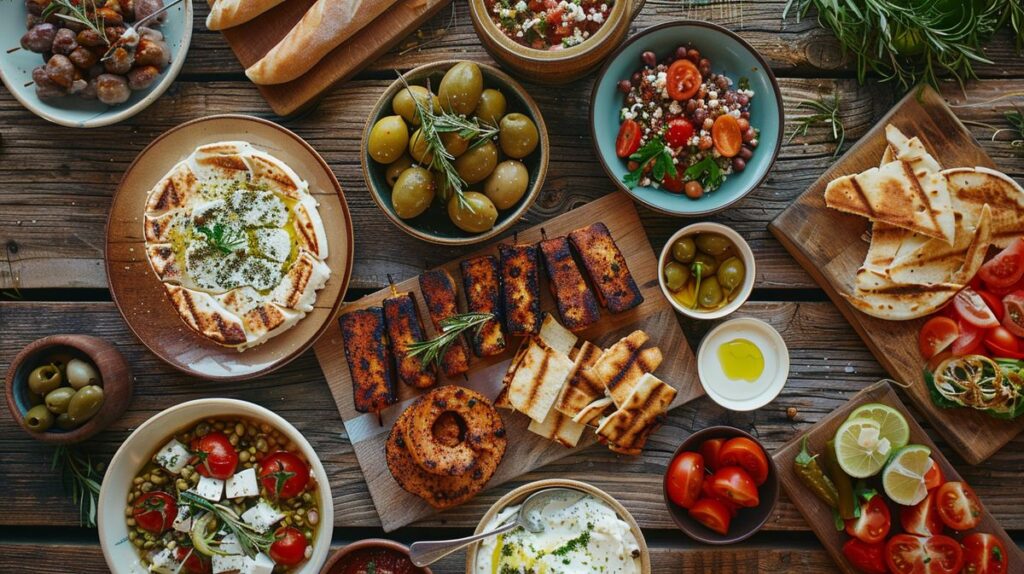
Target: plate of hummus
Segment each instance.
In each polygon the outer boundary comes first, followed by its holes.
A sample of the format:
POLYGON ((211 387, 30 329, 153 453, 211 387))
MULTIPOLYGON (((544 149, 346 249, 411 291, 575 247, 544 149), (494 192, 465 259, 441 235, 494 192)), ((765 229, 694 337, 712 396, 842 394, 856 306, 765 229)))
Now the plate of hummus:
POLYGON ((183 124, 159 136, 136 159, 125 174, 116 193, 107 226, 107 272, 114 301, 135 335, 153 352, 177 369, 207 379, 238 380, 263 374, 280 367, 309 347, 323 332, 341 304, 353 263, 352 224, 341 187, 323 159, 302 138, 272 122, 247 116, 231 115, 206 117, 183 124))
POLYGON ((491 530, 515 518, 523 501, 532 494, 548 488, 569 488, 584 493, 583 498, 569 497, 563 499, 556 497, 539 510, 535 519, 546 526, 542 533, 532 533, 520 527, 502 535, 486 539, 469 548, 467 555, 466 572, 472 574, 505 574, 539 572, 554 574, 650 574, 651 566, 647 546, 641 530, 624 506, 600 489, 579 481, 552 479, 534 482, 515 489, 497 501, 484 516, 476 529, 476 533, 491 530))

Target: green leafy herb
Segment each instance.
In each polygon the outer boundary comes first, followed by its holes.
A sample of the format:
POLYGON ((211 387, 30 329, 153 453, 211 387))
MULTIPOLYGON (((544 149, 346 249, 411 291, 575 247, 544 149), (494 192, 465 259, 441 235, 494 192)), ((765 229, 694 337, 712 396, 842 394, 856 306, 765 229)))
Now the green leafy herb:
POLYGON ((41 15, 42 20, 47 20, 52 16, 83 26, 96 33, 106 45, 111 45, 106 33, 106 22, 96 13, 97 7, 95 0, 53 0, 43 11, 41 15))
POLYGON ((187 506, 191 508, 195 516, 202 512, 209 513, 193 522, 191 534, 194 543, 197 548, 207 548, 212 550, 210 539, 220 528, 209 528, 210 522, 215 519, 221 528, 236 536, 237 540, 243 551, 248 557, 253 557, 260 552, 267 552, 275 540, 272 530, 261 534, 251 526, 242 521, 238 514, 232 509, 219 503, 213 503, 190 491, 180 491, 178 501, 179 506, 187 506))
POLYGON ((57 446, 51 464, 52 469, 59 470, 65 490, 70 493, 73 503, 79 507, 80 525, 91 528, 96 526, 97 503, 103 475, 102 466, 93 464, 91 458, 65 446, 57 446))
POLYGON ((1024 150, 1024 115, 1017 107, 1014 110, 1005 112, 1005 118, 1012 125, 1011 132, 1015 132, 1010 143, 1011 146, 1020 150, 1024 150))
POLYGON ((684 175, 685 179, 694 180, 700 182, 706 192, 715 190, 723 183, 724 177, 719 166, 712 156, 708 156, 685 170, 684 175))
POLYGON ((244 233, 236 229, 226 227, 220 223, 215 223, 212 228, 205 226, 196 226, 194 229, 204 235, 208 244, 215 249, 226 255, 231 253, 245 244, 247 240, 244 233))
POLYGON ((561 546, 552 551, 551 554, 555 556, 564 556, 572 552, 585 547, 589 544, 591 536, 590 530, 585 530, 575 538, 571 539, 561 546))
POLYGON ((650 164, 650 172, 654 180, 661 181, 667 176, 674 179, 678 174, 670 151, 666 146, 662 138, 659 136, 654 138, 630 156, 629 159, 638 163, 638 167, 627 174, 623 178, 623 183, 631 189, 637 186, 644 175, 646 168, 650 164))
POLYGON ((483 324, 495 318, 492 313, 465 313, 453 315, 441 321, 440 325, 442 333, 433 339, 411 343, 408 347, 409 356, 413 357, 422 355, 425 364, 436 363, 439 367, 449 346, 464 332, 474 328, 478 331, 483 324))
POLYGON ((366 574, 377 574, 377 566, 374 560, 369 560, 366 565, 366 574))
POLYGON ((812 125, 822 122, 829 126, 832 138, 836 145, 833 157, 839 154, 845 141, 845 128, 840 113, 840 95, 837 89, 829 102, 824 95, 817 100, 803 100, 796 107, 809 109, 812 113, 796 120, 797 125, 790 134, 787 143, 791 142, 797 135, 805 136, 812 125))

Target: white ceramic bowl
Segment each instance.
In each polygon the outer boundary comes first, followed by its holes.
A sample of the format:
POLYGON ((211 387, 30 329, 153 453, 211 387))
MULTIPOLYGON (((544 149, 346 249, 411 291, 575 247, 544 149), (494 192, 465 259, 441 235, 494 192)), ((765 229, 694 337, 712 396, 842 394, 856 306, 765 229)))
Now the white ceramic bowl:
POLYGON ((190 401, 164 410, 141 425, 128 437, 115 454, 105 474, 99 499, 98 528, 100 542, 107 565, 113 574, 132 574, 145 571, 134 546, 129 542, 124 510, 132 481, 138 471, 169 438, 176 431, 205 418, 227 416, 241 416, 268 423, 293 441, 311 465, 312 474, 317 482, 321 501, 320 520, 311 558, 295 574, 317 574, 324 563, 329 552, 333 531, 333 503, 328 478, 323 466, 313 448, 297 429, 280 416, 265 408, 248 402, 233 399, 211 398, 190 401))
MULTIPOLYGON (((185 0, 180 4, 168 10, 165 22, 158 28, 163 34, 172 54, 170 64, 162 73, 157 82, 145 90, 134 92, 128 101, 115 106, 108 106, 96 100, 85 100, 73 95, 51 100, 38 99, 33 85, 25 85, 32 81, 32 69, 44 63, 41 55, 21 48, 9 54, 0 52, 0 79, 21 105, 46 120, 66 127, 87 128, 106 126, 125 120, 140 112, 161 96, 173 82, 183 65, 190 43, 193 26, 193 13, 192 0, 185 0)), ((22 35, 26 32, 25 21, 27 12, 22 1, 4 3, 5 18, 0 18, 0 46, 5 50, 19 47, 22 35)))
POLYGON ((659 258, 658 275, 659 284, 663 294, 678 312, 688 317, 705 320, 722 318, 730 314, 740 307, 749 297, 752 291, 756 272, 754 255, 750 247, 740 234, 731 228, 721 224, 712 222, 699 222, 684 227, 671 236, 663 248, 659 258), (676 240, 685 236, 705 232, 717 233, 724 236, 734 244, 740 253, 745 266, 745 274, 744 281, 737 296, 728 304, 718 309, 711 311, 702 311, 685 307, 677 302, 666 285, 663 270, 665 265, 672 260, 671 247, 676 240))
POLYGON ((702 339, 697 355, 697 364, 699 379, 707 395, 719 405, 734 411, 751 411, 765 406, 777 397, 787 381, 790 367, 788 349, 780 334, 768 324, 758 319, 743 317, 727 321, 715 327, 702 339), (730 380, 725 375, 716 352, 720 345, 736 338, 744 338, 755 344, 761 352, 764 359, 764 370, 757 381, 730 380))

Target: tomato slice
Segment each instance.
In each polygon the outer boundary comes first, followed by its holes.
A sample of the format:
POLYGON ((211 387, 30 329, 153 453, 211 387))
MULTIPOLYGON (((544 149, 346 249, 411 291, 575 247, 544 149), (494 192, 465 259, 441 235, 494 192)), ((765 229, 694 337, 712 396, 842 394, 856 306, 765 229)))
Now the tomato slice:
POLYGON ((859 571, 865 574, 887 574, 888 570, 885 561, 885 546, 883 543, 869 544, 863 542, 855 538, 851 538, 843 545, 842 550, 844 557, 859 571))
POLYGON ((667 90, 671 98, 677 101, 687 100, 696 95, 700 87, 702 80, 702 76, 694 63, 686 59, 679 59, 672 63, 667 71, 666 84, 667 90))
POLYGON ((913 507, 900 507, 899 512, 900 524, 906 533, 921 536, 929 536, 943 533, 944 525, 938 514, 937 505, 937 499, 934 493, 929 493, 925 499, 913 507))
POLYGON ((665 141, 671 146, 677 148, 687 146, 694 132, 694 128, 690 121, 680 116, 669 121, 668 125, 668 129, 665 136, 665 141))
POLYGON ((1001 326, 987 332, 983 341, 986 348, 991 352, 993 357, 1017 359, 1024 359, 1024 349, 1021 349, 1021 340, 1001 326))
POLYGON ((977 275, 989 286, 993 288, 1006 288, 1020 281, 1024 276, 1024 237, 1019 237, 993 258, 980 267, 977 275))
POLYGON ((718 496, 742 507, 751 508, 759 505, 759 494, 756 484, 749 474, 742 468, 734 466, 725 466, 713 474, 710 478, 712 482, 711 490, 718 496))
POLYGON ((960 336, 954 341, 951 349, 954 356, 963 356, 977 353, 980 349, 982 345, 983 330, 980 329, 968 322, 960 320, 959 324, 960 336))
POLYGON ((943 316, 935 316, 928 320, 922 327, 919 336, 919 349, 923 358, 930 359, 950 346, 959 336, 959 329, 956 322, 951 318, 943 316))
POLYGON ((925 558, 924 539, 907 534, 899 534, 894 536, 886 543, 885 554, 886 562, 890 571, 896 574, 925 574, 925 558))
POLYGON ((704 460, 705 466, 709 471, 714 472, 720 467, 719 458, 720 452, 726 441, 724 438, 708 439, 701 444, 700 451, 704 460))
POLYGON ((992 328, 999 326, 999 321, 981 296, 970 287, 966 287, 958 293, 954 298, 954 306, 962 319, 963 320, 979 328, 985 329, 992 328))
POLYGON ((924 548, 927 555, 925 573, 930 574, 955 574, 961 572, 964 562, 963 551, 958 541, 948 536, 942 535, 935 535, 924 539, 924 548))
POLYGON ((723 535, 727 534, 731 520, 731 516, 726 506, 718 500, 709 498, 701 498, 693 507, 689 509, 689 515, 696 520, 713 531, 723 535))
POLYGON ((639 149, 642 135, 642 131, 640 125, 635 121, 631 119, 627 119, 621 123, 616 142, 616 152, 618 157, 623 158, 627 158, 639 149))
POLYGON ((677 169, 676 177, 673 177, 666 173, 666 174, 660 183, 663 189, 672 193, 683 193, 685 186, 684 175, 682 169, 677 169))
POLYGON ((1002 297, 1016 291, 1024 290, 1024 278, 1022 280, 1008 287, 1004 288, 997 288, 989 286, 986 286, 987 290, 997 296, 1002 297))
POLYGON ((700 497, 705 476, 704 464, 702 455, 694 452, 684 452, 673 459, 667 471, 665 481, 665 487, 670 500, 677 505, 688 509, 692 507, 700 497))
POLYGON ((932 465, 926 473, 924 478, 927 491, 931 491, 945 483, 945 478, 940 466, 937 462, 933 460, 932 465))
POLYGON ((961 543, 964 550, 964 572, 971 574, 1003 574, 1008 571, 1008 556, 1004 542, 992 534, 984 533, 972 533, 962 539, 961 543))
POLYGON ((847 520, 844 525, 847 534, 869 544, 879 543, 884 541, 891 527, 891 514, 882 496, 876 495, 869 500, 861 504, 860 514, 858 518, 847 520))
POLYGON ((729 114, 724 114, 717 117, 713 123, 712 132, 712 138, 714 146, 719 153, 724 157, 730 158, 736 156, 740 151, 742 147, 742 133, 737 119, 729 114))
POLYGON ((712 488, 712 481, 707 477, 703 482, 702 493, 702 497, 714 499, 724 504, 728 510, 731 517, 735 517, 737 515, 740 508, 737 504, 727 499, 722 498, 716 494, 712 488))
POLYGON ((132 516, 139 528, 158 535, 164 533, 171 528, 178 512, 176 500, 168 493, 157 491, 151 491, 138 497, 133 505, 132 516))
POLYGON ((936 495, 939 515, 943 523, 948 527, 954 530, 961 531, 968 530, 977 526, 981 519, 981 505, 973 490, 964 482, 955 481, 945 483, 936 491, 936 495))
POLYGON ((767 457, 762 447, 752 440, 745 437, 737 437, 728 440, 721 448, 718 460, 718 465, 723 467, 730 466, 737 466, 743 468, 750 476, 758 487, 768 479, 769 465, 767 457))
POLYGON ((1003 303, 1005 311, 1005 315, 1002 322, 1002 326, 1006 328, 1011 333, 1019 337, 1024 337, 1024 289, 1007 295, 1003 299, 1003 303))
POLYGON ((1004 315, 1004 308, 1002 302, 1002 297, 986 290, 979 290, 975 290, 978 294, 985 302, 988 307, 993 313, 998 321, 1002 322, 1004 315))

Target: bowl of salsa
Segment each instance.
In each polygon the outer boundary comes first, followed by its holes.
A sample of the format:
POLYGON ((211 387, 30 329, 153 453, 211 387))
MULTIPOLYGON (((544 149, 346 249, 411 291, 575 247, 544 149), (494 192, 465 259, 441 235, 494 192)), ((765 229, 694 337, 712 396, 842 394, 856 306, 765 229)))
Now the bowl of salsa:
POLYGON ((372 572, 376 574, 431 574, 431 569, 424 567, 418 567, 413 564, 409 556, 409 549, 404 545, 387 539, 367 539, 352 543, 335 552, 321 570, 320 574, 362 574, 372 572))

